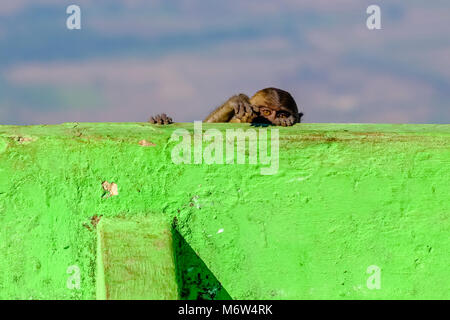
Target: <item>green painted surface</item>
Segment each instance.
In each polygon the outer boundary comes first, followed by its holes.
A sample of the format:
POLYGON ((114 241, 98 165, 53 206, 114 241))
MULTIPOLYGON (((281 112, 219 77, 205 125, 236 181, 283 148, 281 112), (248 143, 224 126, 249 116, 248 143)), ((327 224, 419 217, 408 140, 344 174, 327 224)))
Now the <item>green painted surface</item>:
POLYGON ((99 260, 97 272, 97 299, 106 299, 110 300, 127 299, 173 300, 179 298, 175 267, 171 225, 160 215, 150 215, 144 218, 104 218, 98 225, 98 246, 97 256, 99 260))
MULTIPOLYGON (((163 127, 132 123, 100 124, 69 123, 55 126, 0 126, 0 299, 91 299, 96 297, 97 233, 91 222, 92 216, 139 218, 160 214, 169 224, 176 216, 178 233, 226 291, 213 284, 210 291, 221 292, 217 298, 264 299, 384 299, 415 299, 450 299, 449 263, 450 203, 450 125, 301 124, 288 128, 280 128, 280 161, 278 173, 269 177, 260 174, 260 165, 240 165, 172 164, 170 153, 176 143, 168 141, 175 128, 186 128, 193 132, 193 124, 179 124, 163 127), (381 268, 381 289, 367 289, 367 267, 375 265, 381 268), (81 289, 70 289, 67 284, 69 266, 78 266, 81 278, 81 289), (101 184, 105 180, 118 183, 119 196, 105 197, 101 184), (153 142, 155 146, 142 147, 138 142, 143 139, 153 142)), ((204 124, 203 129, 251 128, 243 124, 204 124)), ((183 262, 186 282, 189 274, 202 269, 189 267, 189 260, 183 262)), ((185 297, 200 297, 191 290, 185 297)))

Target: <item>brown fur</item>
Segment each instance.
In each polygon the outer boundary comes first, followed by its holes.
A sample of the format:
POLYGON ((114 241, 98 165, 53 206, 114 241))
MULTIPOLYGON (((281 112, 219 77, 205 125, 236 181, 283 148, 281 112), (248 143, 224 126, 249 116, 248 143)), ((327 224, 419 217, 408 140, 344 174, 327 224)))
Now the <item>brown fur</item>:
MULTIPOLYGON (((266 88, 257 92, 250 98, 244 94, 236 95, 230 98, 223 104, 210 113, 203 122, 216 123, 222 122, 245 123, 257 123, 270 124, 284 126, 290 126, 300 122, 303 114, 298 112, 297 104, 291 95, 286 91, 275 88, 266 88)), ((152 117, 149 122, 163 124, 171 123, 172 119, 164 115, 164 117, 160 116, 152 117), (165 117, 171 121, 164 121, 165 117)))

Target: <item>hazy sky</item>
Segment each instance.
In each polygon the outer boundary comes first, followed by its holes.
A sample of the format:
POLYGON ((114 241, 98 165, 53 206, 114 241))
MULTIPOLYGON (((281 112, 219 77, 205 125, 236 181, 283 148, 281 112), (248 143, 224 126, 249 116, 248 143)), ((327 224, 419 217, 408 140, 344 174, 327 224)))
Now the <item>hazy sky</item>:
POLYGON ((263 87, 275 86, 291 92, 305 115, 304 122, 379 122, 402 123, 450 123, 450 1, 385 0, 381 1, 341 0, 276 0, 173 0, 169 1, 129 0, 15 0, 0 2, 0 124, 41 124, 82 121, 87 122, 115 122, 146 121, 150 116, 164 111, 179 122, 201 120, 215 107, 234 94, 242 92, 250 95, 263 87), (382 30, 368 30, 366 26, 366 9, 371 3, 381 6, 382 30), (66 25, 66 9, 71 3, 81 6, 81 30, 67 30, 66 25))

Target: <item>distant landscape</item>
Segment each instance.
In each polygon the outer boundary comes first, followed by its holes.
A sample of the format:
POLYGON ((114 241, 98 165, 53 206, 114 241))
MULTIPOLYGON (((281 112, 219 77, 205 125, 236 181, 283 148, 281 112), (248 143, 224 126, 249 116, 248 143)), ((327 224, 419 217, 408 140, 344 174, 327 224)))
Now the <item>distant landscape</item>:
POLYGON ((210 110, 232 95, 241 92, 250 94, 263 87, 276 86, 291 92, 305 115, 304 122, 450 123, 450 2, 445 0, 427 1, 378 1, 382 11, 382 30, 368 30, 366 26, 366 7, 376 1, 344 0, 340 1, 314 0, 302 1, 238 0, 222 1, 188 0, 159 1, 135 0, 80 0, 72 1, 50 0, 17 0, 1 2, 0 7, 0 124, 49 124, 67 122, 125 122, 146 121, 150 115, 166 111, 177 123, 203 119, 210 110), (70 4, 80 5, 82 12, 82 30, 66 29, 66 7, 70 4))

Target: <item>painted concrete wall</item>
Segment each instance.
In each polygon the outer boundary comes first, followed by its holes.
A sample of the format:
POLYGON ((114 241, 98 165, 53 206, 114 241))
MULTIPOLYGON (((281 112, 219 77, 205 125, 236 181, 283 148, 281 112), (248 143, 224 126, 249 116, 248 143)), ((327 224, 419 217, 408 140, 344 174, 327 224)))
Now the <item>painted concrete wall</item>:
MULTIPOLYGON (((261 175, 264 164, 174 164, 171 153, 180 143, 169 140, 175 129, 187 129, 195 141, 193 124, 178 124, 162 127, 139 123, 107 124, 70 123, 56 126, 0 126, 0 298, 43 298, 86 299, 95 298, 96 256, 96 224, 99 217, 143 217, 160 214, 171 224, 176 216, 176 230, 232 298, 247 299, 405 299, 448 299, 450 295, 449 259, 450 209, 450 125, 301 124, 290 128, 279 128, 279 167, 274 175, 261 175), (111 196, 101 186, 105 180, 118 185, 118 195, 111 196), (77 269, 81 280, 77 288, 77 269)), ((205 124, 203 130, 215 128, 224 134, 226 129, 260 130, 247 125, 205 124)), ((209 143, 203 142, 203 152, 209 143)))

